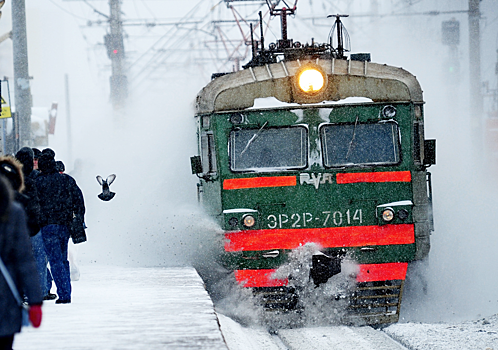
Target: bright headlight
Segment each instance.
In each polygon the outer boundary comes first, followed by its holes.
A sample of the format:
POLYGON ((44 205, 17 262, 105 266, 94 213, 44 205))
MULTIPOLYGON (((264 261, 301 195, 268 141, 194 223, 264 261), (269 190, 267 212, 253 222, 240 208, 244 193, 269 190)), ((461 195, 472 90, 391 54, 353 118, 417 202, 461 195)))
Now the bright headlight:
POLYGON ((316 69, 311 68, 305 70, 299 75, 298 80, 299 87, 305 92, 312 93, 317 92, 323 88, 325 81, 324 77, 321 72, 316 69))
POLYGON ((382 212, 382 218, 385 222, 389 222, 393 220, 394 218, 394 211, 392 209, 388 208, 382 212))
POLYGON ((250 228, 250 227, 254 226, 255 222, 255 218, 253 217, 254 216, 248 215, 243 218, 243 225, 246 227, 250 228))

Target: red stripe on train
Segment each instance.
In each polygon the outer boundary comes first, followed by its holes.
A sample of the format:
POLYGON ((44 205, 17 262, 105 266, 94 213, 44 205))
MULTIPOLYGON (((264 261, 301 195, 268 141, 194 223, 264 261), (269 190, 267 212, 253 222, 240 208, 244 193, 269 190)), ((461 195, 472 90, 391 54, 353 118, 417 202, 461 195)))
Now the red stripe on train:
POLYGON ((275 273, 276 269, 262 269, 258 270, 234 270, 235 277, 238 283, 247 288, 252 287, 271 287, 286 286, 288 283, 288 279, 275 279, 271 276, 275 273))
MULTIPOLYGON (((369 282, 395 280, 405 280, 408 263, 385 263, 383 264, 360 264, 356 279, 357 282, 369 282)), ((272 277, 276 270, 277 269, 262 269, 258 270, 235 270, 234 272, 237 282, 244 287, 248 288, 255 287, 276 287, 288 285, 288 279, 276 279, 272 277)))
POLYGON ((252 188, 271 187, 275 187, 296 186, 297 182, 296 176, 279 176, 277 177, 263 177, 245 178, 241 178, 227 179, 223 181, 223 189, 226 190, 243 189, 252 188))
POLYGON ((411 182, 411 171, 397 171, 395 172, 378 172, 356 173, 338 173, 336 176, 336 182, 339 184, 359 183, 366 182, 375 182, 373 183, 382 182, 411 182))
POLYGON ((242 251, 254 251, 280 249, 294 249, 307 243, 315 243, 319 245, 323 248, 342 247, 349 247, 404 244, 411 244, 415 242, 414 229, 414 224, 399 224, 399 225, 334 227, 328 228, 288 229, 250 230, 226 233, 225 251, 229 252, 242 251))
POLYGON ((359 271, 356 278, 357 282, 371 282, 376 281, 399 280, 405 280, 407 269, 408 263, 386 263, 382 264, 363 264, 359 265, 359 271))

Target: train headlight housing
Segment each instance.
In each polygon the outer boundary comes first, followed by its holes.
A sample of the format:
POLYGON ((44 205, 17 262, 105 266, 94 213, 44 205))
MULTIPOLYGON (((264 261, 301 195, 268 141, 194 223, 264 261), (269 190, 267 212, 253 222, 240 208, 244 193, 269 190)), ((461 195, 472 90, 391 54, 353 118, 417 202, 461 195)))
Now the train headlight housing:
POLYGON ((394 218, 395 217, 394 212, 391 208, 387 208, 382 211, 382 217, 383 221, 387 222, 391 222, 394 218))
POLYGON ((309 93, 316 93, 320 91, 324 87, 325 83, 325 78, 322 73, 318 70, 314 68, 309 68, 304 70, 299 74, 298 79, 298 85, 300 89, 304 92, 309 93))
POLYGON ((232 227, 236 227, 238 224, 238 219, 234 217, 231 217, 228 221, 229 225, 232 227))
POLYGON ((391 105, 387 105, 382 109, 382 113, 384 117, 389 118, 394 118, 396 115, 396 109, 395 107, 391 105))
POLYGON ((400 209, 397 214, 398 218, 403 221, 407 219, 409 214, 409 212, 405 209, 400 209))
POLYGON ((243 218, 242 222, 245 227, 250 228, 254 226, 256 221, 255 222, 255 218, 251 215, 247 215, 243 218))

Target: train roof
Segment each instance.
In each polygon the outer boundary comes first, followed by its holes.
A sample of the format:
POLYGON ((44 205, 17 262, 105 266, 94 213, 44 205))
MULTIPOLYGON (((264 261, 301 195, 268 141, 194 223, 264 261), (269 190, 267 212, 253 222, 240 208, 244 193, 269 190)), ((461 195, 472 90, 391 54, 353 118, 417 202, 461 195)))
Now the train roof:
POLYGON ((267 64, 224 75, 213 80, 198 93, 196 101, 196 114, 204 114, 232 110, 242 110, 253 106, 256 98, 274 97, 283 102, 304 104, 317 103, 324 101, 337 101, 350 97, 364 97, 369 98, 375 102, 406 102, 423 103, 423 96, 421 87, 415 76, 401 68, 364 61, 356 61, 341 59, 315 59, 309 60, 282 61, 278 63, 267 64), (315 66, 324 73, 326 80, 326 85, 322 92, 315 94, 306 94, 298 89, 294 79, 305 66, 315 66))

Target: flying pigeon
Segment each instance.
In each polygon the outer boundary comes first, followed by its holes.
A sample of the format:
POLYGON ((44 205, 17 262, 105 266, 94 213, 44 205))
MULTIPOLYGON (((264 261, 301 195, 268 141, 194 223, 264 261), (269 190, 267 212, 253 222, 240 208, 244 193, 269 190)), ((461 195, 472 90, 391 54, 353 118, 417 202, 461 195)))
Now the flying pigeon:
POLYGON ((102 193, 98 195, 99 198, 104 201, 108 201, 112 199, 115 195, 115 193, 110 191, 109 187, 113 182, 115 180, 116 176, 115 174, 112 174, 108 176, 106 180, 103 180, 103 179, 99 174, 96 178, 99 183, 102 187, 102 193))

